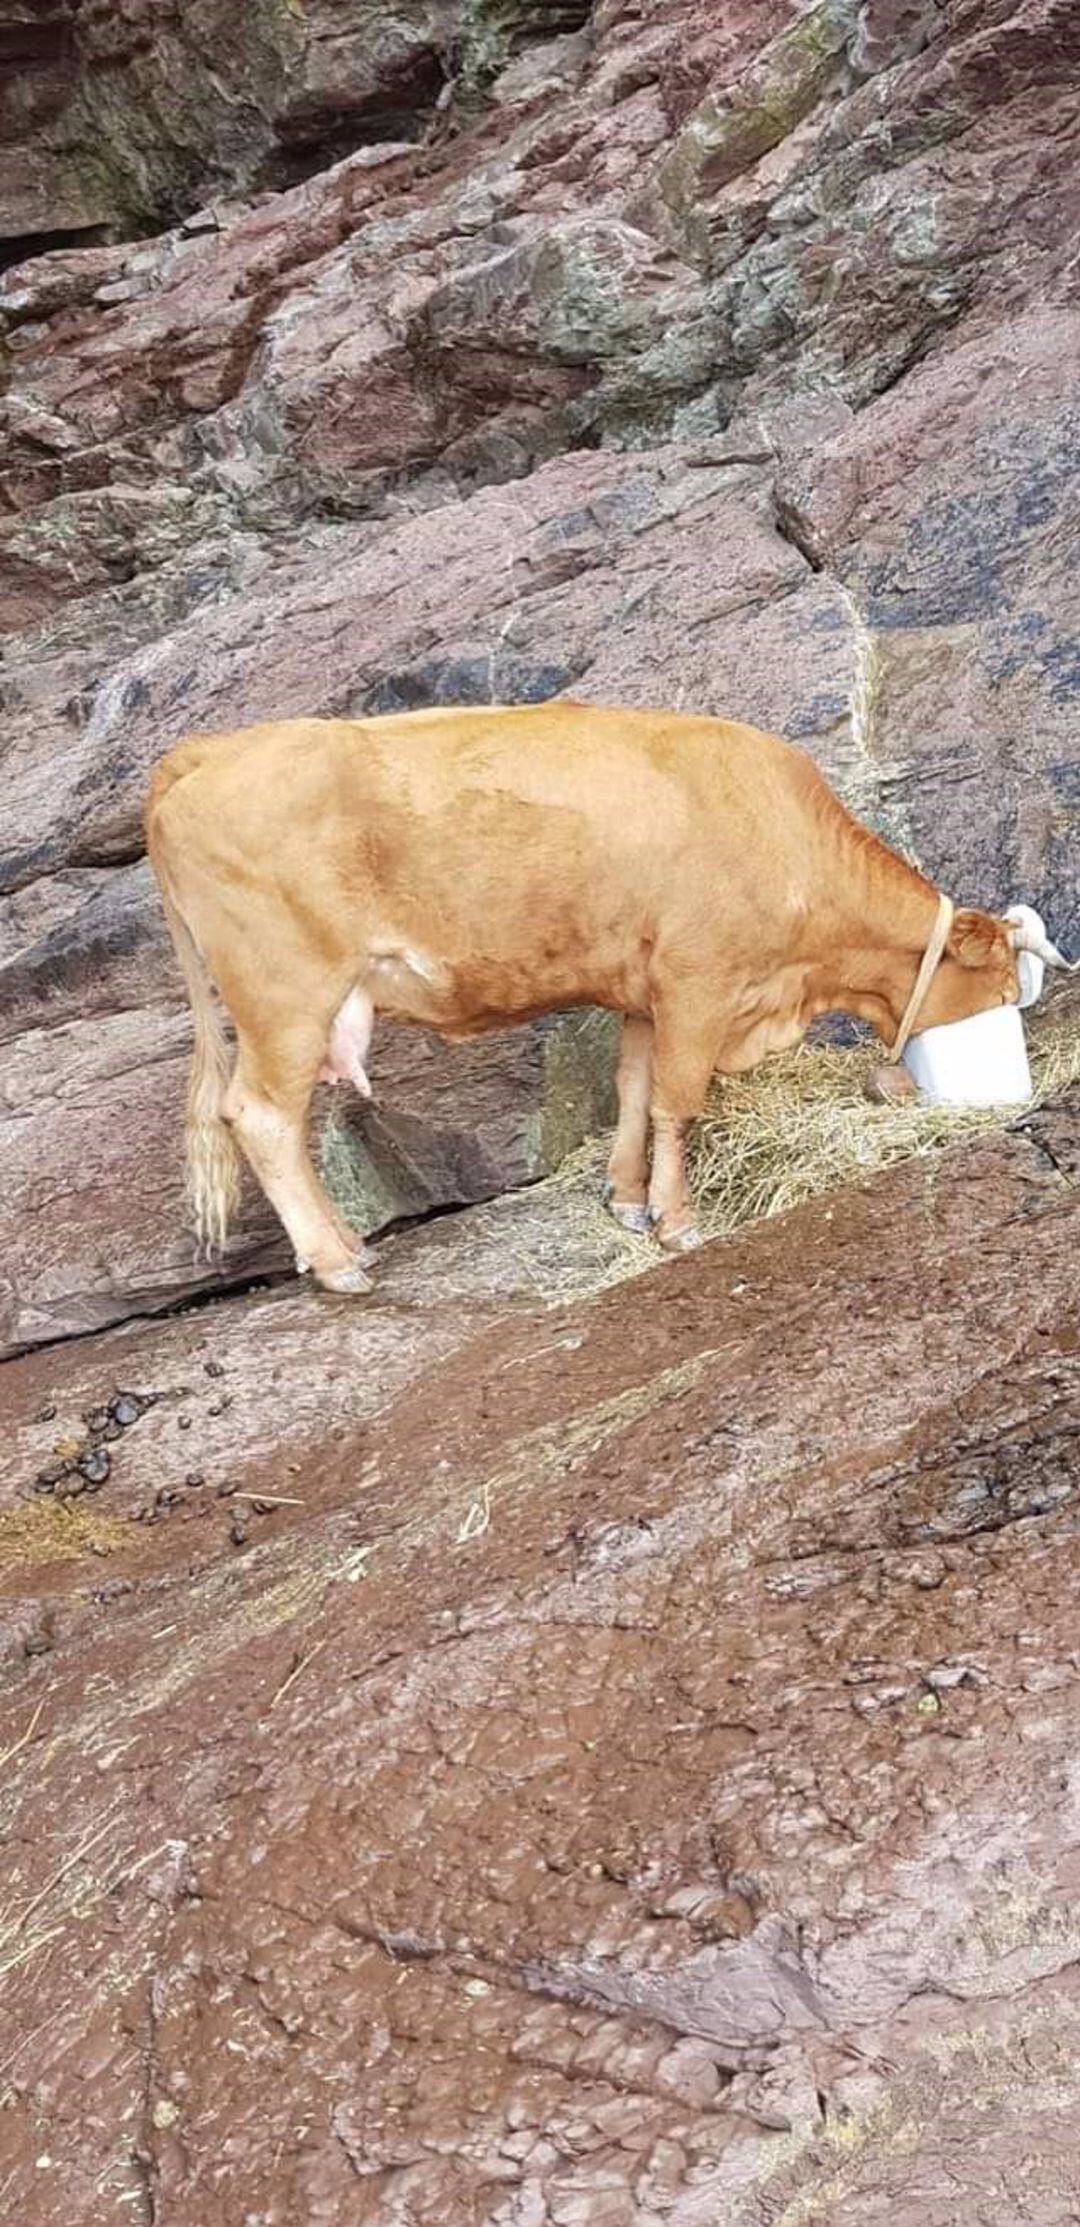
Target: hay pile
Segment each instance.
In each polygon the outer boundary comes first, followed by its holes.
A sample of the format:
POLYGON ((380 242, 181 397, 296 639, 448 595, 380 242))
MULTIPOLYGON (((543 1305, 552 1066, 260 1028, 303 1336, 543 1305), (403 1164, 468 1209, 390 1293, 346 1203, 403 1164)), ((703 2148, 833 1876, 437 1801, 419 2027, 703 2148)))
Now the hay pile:
MULTIPOLYGON (((864 1095, 868 1074, 883 1058, 877 1042, 852 1050, 809 1045, 767 1061, 745 1077, 718 1079, 692 1140, 691 1175, 701 1229, 708 1236, 726 1235, 754 1221, 779 1214, 820 1194, 913 1157, 933 1155, 972 1136, 994 1132, 1023 1117, 1024 1108, 943 1108, 920 1099, 887 1105, 872 1104, 864 1095)), ((1064 997, 1028 1018, 1026 1028, 1035 1106, 1080 1080, 1080 1000, 1064 997)), ((575 1190, 583 1180, 599 1183, 607 1145, 592 1139, 560 1169, 556 1182, 575 1190)), ((655 1256, 650 1241, 623 1236, 624 1246, 641 1254, 642 1265, 655 1256)))
MULTIPOLYGON (((936 1153, 970 1136, 1000 1129, 1022 1117, 1022 1108, 948 1108, 919 1099, 888 1105, 871 1104, 863 1094, 870 1070, 882 1060, 878 1044, 854 1050, 805 1045, 767 1062, 746 1077, 728 1078, 716 1086, 697 1129, 692 1152, 692 1177, 702 1228, 709 1235, 727 1234, 750 1222, 780 1213, 817 1195, 908 1158, 936 1153)), ((1080 1079, 1080 1008, 1033 1016, 1026 1031, 1036 1105, 1080 1079)))

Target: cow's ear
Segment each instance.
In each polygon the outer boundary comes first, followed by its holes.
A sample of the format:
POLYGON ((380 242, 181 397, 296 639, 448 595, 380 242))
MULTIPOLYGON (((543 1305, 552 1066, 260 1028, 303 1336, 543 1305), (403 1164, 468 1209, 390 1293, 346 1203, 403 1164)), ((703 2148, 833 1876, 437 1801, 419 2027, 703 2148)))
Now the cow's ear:
POLYGON ((967 968, 980 968, 1001 953, 1003 939, 1007 933, 1002 923, 983 911, 972 908, 960 908, 955 912, 946 947, 948 954, 967 968))

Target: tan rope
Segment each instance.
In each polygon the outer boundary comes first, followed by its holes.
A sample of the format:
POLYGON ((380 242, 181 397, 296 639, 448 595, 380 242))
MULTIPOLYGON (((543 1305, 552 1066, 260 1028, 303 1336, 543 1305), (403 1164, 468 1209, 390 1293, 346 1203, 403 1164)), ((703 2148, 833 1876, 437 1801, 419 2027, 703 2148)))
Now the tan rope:
POLYGON ((943 955, 954 917, 954 908, 950 899, 942 893, 939 897, 937 919, 917 974, 913 990, 903 1015, 895 1041, 887 1056, 889 1064, 894 1064, 900 1060, 906 1047, 935 972, 943 955))

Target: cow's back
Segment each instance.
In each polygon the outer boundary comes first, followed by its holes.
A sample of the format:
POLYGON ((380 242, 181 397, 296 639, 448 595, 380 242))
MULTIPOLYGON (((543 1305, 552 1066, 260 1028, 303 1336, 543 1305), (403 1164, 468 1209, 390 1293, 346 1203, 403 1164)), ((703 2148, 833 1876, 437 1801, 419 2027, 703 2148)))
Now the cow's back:
POLYGON ((465 1002, 510 1013, 583 998, 631 1004, 641 993, 640 971, 659 941, 688 950, 758 913, 761 874, 782 882, 797 855, 801 784, 816 779, 810 762, 774 738, 716 720, 559 702, 541 706, 421 711, 363 721, 288 721, 217 737, 193 737, 162 761, 149 810, 160 842, 208 875, 235 887, 267 874, 304 912, 324 915, 328 939, 399 938, 451 968, 465 1002))

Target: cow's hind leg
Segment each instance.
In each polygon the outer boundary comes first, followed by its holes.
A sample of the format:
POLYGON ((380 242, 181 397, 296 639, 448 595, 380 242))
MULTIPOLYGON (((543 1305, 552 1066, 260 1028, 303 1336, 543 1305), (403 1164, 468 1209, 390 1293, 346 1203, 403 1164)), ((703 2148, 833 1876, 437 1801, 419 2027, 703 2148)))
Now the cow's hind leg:
POLYGON ((267 1015, 256 1030, 238 1025, 238 1058, 222 1110, 268 1199, 284 1224, 301 1268, 309 1267, 322 1286, 336 1292, 362 1292, 372 1288, 363 1244, 339 1218, 314 1169, 306 1138, 306 1115, 326 1042, 326 1026, 322 1018, 280 1020, 267 1015))
POLYGON ((649 1202, 650 1220, 657 1239, 666 1250, 680 1253, 701 1243, 688 1181, 686 1165, 686 1137, 693 1121, 702 1111, 714 1067, 715 1042, 705 1009, 698 1015, 689 1010, 675 1014, 658 1010, 655 1023, 651 1112, 653 1136, 649 1202))
POLYGON ((648 1173, 648 1129, 651 1083, 652 1025, 647 1018, 631 1015, 623 1021, 616 1077, 618 1100, 618 1122, 608 1163, 604 1198, 613 1217, 625 1228, 644 1234, 650 1229, 647 1199, 648 1173))

